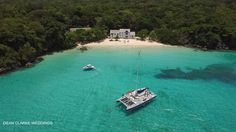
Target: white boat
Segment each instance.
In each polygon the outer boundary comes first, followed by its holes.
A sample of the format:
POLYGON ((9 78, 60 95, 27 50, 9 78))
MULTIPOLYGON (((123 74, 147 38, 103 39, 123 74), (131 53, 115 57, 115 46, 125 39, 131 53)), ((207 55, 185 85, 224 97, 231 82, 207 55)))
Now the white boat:
POLYGON ((84 69, 82 70, 91 70, 95 69, 95 66, 91 65, 92 64, 88 64, 82 68, 84 69))
POLYGON ((141 88, 134 90, 129 91, 123 95, 123 96, 118 99, 117 98, 117 102, 121 102, 126 108, 127 111, 133 110, 137 108, 146 104, 156 97, 156 94, 155 94, 148 89, 150 88, 145 87, 143 88, 141 88))

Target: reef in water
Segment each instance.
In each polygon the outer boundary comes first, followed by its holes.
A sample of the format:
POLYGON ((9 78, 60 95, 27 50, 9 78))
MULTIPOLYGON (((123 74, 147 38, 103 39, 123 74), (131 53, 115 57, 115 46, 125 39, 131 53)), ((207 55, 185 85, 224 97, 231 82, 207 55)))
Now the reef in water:
POLYGON ((184 71, 179 68, 173 69, 163 69, 162 68, 161 73, 156 74, 155 77, 159 79, 181 79, 194 80, 198 79, 207 80, 217 80, 228 83, 236 83, 236 74, 232 66, 224 64, 214 64, 210 65, 206 66, 208 67, 197 69, 191 69, 191 71, 187 72, 184 71))

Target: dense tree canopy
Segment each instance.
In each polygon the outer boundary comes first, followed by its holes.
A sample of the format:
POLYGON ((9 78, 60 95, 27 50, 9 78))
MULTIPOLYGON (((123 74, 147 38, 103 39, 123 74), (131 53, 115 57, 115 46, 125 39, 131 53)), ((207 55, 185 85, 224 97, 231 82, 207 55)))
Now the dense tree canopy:
POLYGON ((36 56, 49 52, 66 49, 74 46, 76 41, 97 41, 105 38, 109 29, 128 28, 137 32, 137 35, 143 39, 148 38, 153 41, 159 41, 165 43, 177 45, 189 45, 197 47, 203 47, 209 49, 222 49, 227 48, 232 49, 236 49, 236 4, 235 0, 159 0, 88 0, 32 0, 4 0, 0 2, 0 59, 0 67, 4 67, 19 64, 23 65, 28 61, 33 61, 36 56), (73 33, 67 31, 71 27, 92 27, 91 31, 85 31, 81 30, 73 33))
POLYGON ((87 42, 98 41, 102 39, 106 38, 106 30, 101 28, 93 28, 89 30, 82 30, 84 29, 76 30, 76 32, 74 33, 76 37, 75 39, 76 41, 87 42))

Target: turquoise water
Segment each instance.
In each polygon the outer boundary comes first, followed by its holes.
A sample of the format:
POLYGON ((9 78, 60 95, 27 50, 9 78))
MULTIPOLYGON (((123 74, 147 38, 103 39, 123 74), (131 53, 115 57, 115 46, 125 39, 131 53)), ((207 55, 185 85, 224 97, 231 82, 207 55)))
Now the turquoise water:
POLYGON ((148 131, 158 131, 163 132, 172 131, 183 132, 181 131, 194 132, 232 132, 236 130, 236 52, 204 52, 186 48, 146 48, 142 49, 136 48, 93 48, 86 51, 82 52, 77 49, 70 50, 63 52, 45 56, 43 61, 31 68, 24 69, 0 76, 0 131, 37 131, 41 132, 50 131, 87 131, 91 132, 100 131, 125 131, 129 132, 139 131, 143 132, 148 131), (125 92, 133 88, 147 86, 159 96, 148 105, 132 113, 126 113, 122 109, 115 101, 125 92), (7 121, 11 122, 22 121, 50 121, 54 123, 50 125, 7 125, 2 123, 7 121), (98 68, 94 71, 82 71, 81 67, 90 62, 98 68), (138 69, 139 76, 136 75, 138 69))

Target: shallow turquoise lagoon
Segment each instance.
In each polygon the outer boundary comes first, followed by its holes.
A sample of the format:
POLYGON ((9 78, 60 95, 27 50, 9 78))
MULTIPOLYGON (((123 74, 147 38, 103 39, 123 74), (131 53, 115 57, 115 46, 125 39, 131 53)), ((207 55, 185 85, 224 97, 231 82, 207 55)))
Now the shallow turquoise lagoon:
POLYGON ((30 68, 20 70, 0 76, 0 131, 40 131, 38 132, 53 131, 57 132, 62 131, 83 131, 90 132, 103 131, 107 132, 114 131, 132 132, 137 131, 143 132, 148 131, 156 131, 165 132, 169 131, 184 132, 232 132, 236 130, 236 52, 206 52, 185 48, 114 48, 93 48, 83 52, 77 49, 70 50, 45 56, 43 61, 30 68), (119 104, 115 100, 128 90, 143 86, 147 86, 159 96, 148 105, 132 113, 127 113, 123 111, 119 104), (52 121, 53 125, 16 125, 16 121, 52 121), (89 62, 98 68, 94 71, 82 71, 82 67, 89 62), (7 121, 15 122, 15 125, 3 124, 7 121))

